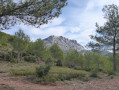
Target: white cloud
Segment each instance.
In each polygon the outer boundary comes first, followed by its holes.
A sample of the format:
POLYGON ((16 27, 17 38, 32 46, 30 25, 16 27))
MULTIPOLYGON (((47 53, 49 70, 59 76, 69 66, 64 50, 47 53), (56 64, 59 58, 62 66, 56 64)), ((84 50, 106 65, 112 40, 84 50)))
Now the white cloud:
POLYGON ((64 36, 68 38, 77 40, 80 43, 84 45, 88 43, 90 40, 89 35, 94 34, 96 28, 95 26, 96 21, 97 23, 98 21, 99 25, 103 25, 105 21, 103 17, 102 9, 104 5, 113 4, 119 5, 119 0, 69 0, 69 6, 65 7, 63 10, 62 14, 59 18, 55 18, 52 22, 42 26, 40 28, 36 28, 32 26, 26 26, 22 25, 14 27, 13 30, 8 31, 4 31, 11 34, 12 34, 20 28, 24 30, 25 33, 29 35, 32 39, 32 40, 36 40, 38 38, 45 38, 51 35, 62 36, 64 36))
POLYGON ((46 28, 56 26, 62 24, 62 23, 65 19, 61 17, 57 18, 56 18, 48 22, 50 23, 46 24, 45 24, 40 27, 42 28, 46 28))
POLYGON ((75 18, 75 20, 73 20, 77 26, 73 27, 75 28, 70 27, 70 29, 69 29, 71 33, 70 34, 69 32, 67 37, 71 39, 75 39, 80 43, 84 44, 84 45, 88 43, 90 40, 90 39, 89 35, 94 34, 96 27, 95 28, 95 24, 97 21, 99 25, 103 25, 105 21, 105 19, 103 17, 102 9, 104 5, 113 4, 117 4, 117 5, 119 4, 119 0, 90 0, 87 2, 87 6, 80 11, 82 12, 76 12, 80 10, 80 8, 78 8, 72 12, 74 12, 75 13, 70 12, 72 13, 71 16, 72 14, 71 18, 72 18, 71 20, 75 18), (76 31, 77 33, 77 34, 75 33, 76 31), (78 23, 79 25, 76 24, 78 23))

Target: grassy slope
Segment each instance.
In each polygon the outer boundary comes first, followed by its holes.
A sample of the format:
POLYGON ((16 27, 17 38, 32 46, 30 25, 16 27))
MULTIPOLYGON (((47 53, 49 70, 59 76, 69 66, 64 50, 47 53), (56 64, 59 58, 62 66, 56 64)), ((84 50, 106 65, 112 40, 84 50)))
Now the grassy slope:
MULTIPOLYGON (((10 62, 5 62, 1 61, 0 64, 0 72, 10 72, 15 75, 31 75, 35 74, 35 68, 40 65, 38 64, 25 62, 17 64, 9 63, 10 62)), ((89 74, 85 71, 80 70, 76 70, 64 67, 59 67, 53 66, 50 71, 51 74, 57 74, 55 73, 60 74, 78 74, 82 73, 85 74, 89 74)))
POLYGON ((0 53, 2 54, 6 52, 11 51, 12 47, 10 44, 10 41, 8 41, 14 37, 10 35, 3 32, 0 32, 0 53))

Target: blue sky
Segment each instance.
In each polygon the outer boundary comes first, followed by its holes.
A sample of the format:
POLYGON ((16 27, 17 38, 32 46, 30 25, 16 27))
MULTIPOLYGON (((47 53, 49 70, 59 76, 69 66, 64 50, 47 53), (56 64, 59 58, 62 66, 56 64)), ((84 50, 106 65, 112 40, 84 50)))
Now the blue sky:
POLYGON ((77 40, 77 42, 83 45, 86 45, 90 40, 89 34, 90 35, 95 33, 95 24, 97 21, 99 25, 103 25, 105 21, 103 17, 102 9, 104 5, 113 4, 119 5, 119 0, 68 0, 68 5, 64 8, 62 9, 62 13, 59 18, 56 18, 48 23, 47 25, 43 25, 39 28, 36 28, 32 26, 26 25, 20 24, 22 25, 17 25, 8 30, 5 30, 3 31, 9 34, 14 35, 14 33, 20 29, 24 30, 25 34, 29 35, 31 39, 32 40, 34 41, 39 38, 43 39, 51 35, 62 36, 63 36, 70 39, 77 40))

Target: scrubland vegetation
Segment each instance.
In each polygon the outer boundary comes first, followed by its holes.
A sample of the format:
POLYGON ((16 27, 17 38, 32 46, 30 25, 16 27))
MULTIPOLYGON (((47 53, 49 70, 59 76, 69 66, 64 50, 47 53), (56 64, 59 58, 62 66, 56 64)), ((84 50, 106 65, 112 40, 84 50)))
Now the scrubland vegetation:
MULTIPOLYGON (((22 76, 26 76, 26 78, 32 82, 37 83, 41 83, 45 84, 50 83, 54 83, 57 81, 61 81, 74 79, 78 79, 83 80, 85 81, 86 77, 98 77, 98 73, 104 73, 108 75, 110 75, 114 74, 113 69, 112 53, 107 53, 107 55, 103 55, 101 52, 97 51, 85 51, 85 53, 80 53, 75 50, 70 49, 65 53, 63 52, 57 44, 55 44, 49 48, 46 47, 41 39, 38 39, 34 42, 32 42, 28 36, 24 34, 25 33, 21 30, 19 30, 19 31, 15 33, 15 36, 11 36, 4 33, 0 32, 2 38, 6 38, 6 40, 1 41, 1 45, 0 68, 1 66, 0 71, 2 73, 9 73, 12 75, 22 76)), ((117 53, 117 58, 119 57, 117 53)), ((118 66, 117 69, 119 70, 118 66)))
MULTIPOLYGON (((20 30, 14 34, 14 36, 9 35, 2 32, 0 32, 0 73, 9 73, 10 75, 19 76, 26 76, 26 79, 32 82, 37 83, 47 84, 50 83, 54 83, 57 81, 62 81, 76 79, 87 81, 89 77, 99 77, 99 73, 102 73, 108 75, 113 75, 117 72, 119 71, 119 66, 117 66, 119 63, 118 58, 119 60, 119 53, 117 53, 117 52, 119 45, 119 28, 118 20, 119 22, 118 7, 115 5, 108 5, 110 6, 105 6, 103 10, 105 13, 105 17, 107 21, 101 28, 97 23, 96 25, 97 29, 96 32, 96 36, 91 35, 93 36, 90 37, 96 41, 92 42, 91 42, 87 45, 93 49, 91 50, 86 50, 86 51, 82 53, 78 52, 75 50, 70 49, 66 52, 63 52, 57 44, 52 45, 49 49, 46 47, 41 39, 37 39, 35 42, 31 41, 29 36, 24 33, 23 30, 20 30), (105 56, 102 52, 101 49, 108 49, 113 51, 112 53, 108 52, 105 56)), ((21 16, 13 17, 9 18, 12 22, 12 18, 16 19, 17 20, 16 18, 21 19, 21 22, 25 22, 27 24, 32 24, 36 26, 35 24, 41 24, 39 26, 43 24, 47 24, 48 20, 50 20, 55 17, 58 17, 61 12, 60 9, 66 5, 65 0, 58 0, 57 2, 53 1, 51 2, 47 2, 49 8, 45 5, 47 9, 44 8, 43 10, 44 14, 42 16, 41 12, 31 14, 31 10, 29 5, 29 11, 26 6, 25 10, 21 10, 21 16), (33 18, 29 17, 28 18, 27 16, 28 20, 25 19, 24 14, 28 14, 27 13, 31 16, 33 16, 33 18), (54 2, 55 7, 51 7, 50 4, 52 3, 54 2), (58 11, 53 13, 52 12, 53 10, 58 11), (39 18, 42 17, 42 19, 39 18)), ((3 13, 0 17, 0 18, 3 17, 5 19, 1 25, 2 29, 6 29, 10 25, 11 25, 9 21, 4 16, 6 13, 10 12, 8 7, 6 7, 6 12, 3 11, 3 13)), ((39 1, 35 0, 32 2, 28 1, 28 2, 21 3, 20 5, 26 5, 30 3, 34 8, 35 12, 37 11, 37 8, 40 9, 39 5, 35 7, 35 4, 39 3, 39 1)), ((14 6, 13 10, 10 11, 12 11, 16 10, 16 6, 18 10, 20 6, 10 0, 9 2, 14 6)), ((12 24, 15 25, 16 21, 14 22, 13 20, 12 24)), ((41 6, 45 4, 45 2, 39 4, 41 4, 41 6)), ((10 15, 14 15, 13 11, 10 15)), ((14 13, 19 14, 19 11, 14 13)), ((4 1, 3 4, 5 4, 4 1)))

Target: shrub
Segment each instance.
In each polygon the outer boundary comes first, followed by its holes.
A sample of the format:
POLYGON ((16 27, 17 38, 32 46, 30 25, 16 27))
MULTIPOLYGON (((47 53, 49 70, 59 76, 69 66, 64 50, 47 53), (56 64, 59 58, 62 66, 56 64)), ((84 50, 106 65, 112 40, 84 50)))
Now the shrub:
POLYGON ((58 79, 62 81, 66 80, 70 80, 75 78, 82 79, 85 75, 86 74, 80 73, 81 74, 77 73, 63 73, 61 74, 62 73, 58 74, 58 79))
POLYGON ((30 62, 36 62, 37 60, 38 59, 34 56, 25 56, 24 59, 25 61, 30 62))
POLYGON ((79 70, 81 70, 81 67, 79 66, 75 66, 74 69, 79 70))
POLYGON ((111 75, 115 75, 115 72, 113 71, 109 71, 111 72, 108 72, 109 77, 111 75))
POLYGON ((68 68, 58 67, 52 67, 50 71, 50 73, 55 74, 57 77, 58 75, 58 80, 64 81, 62 80, 68 80, 76 78, 81 79, 84 77, 86 77, 84 76, 88 74, 88 72, 80 70, 76 70, 68 68))
POLYGON ((53 65, 54 61, 53 63, 53 58, 49 57, 51 58, 49 58, 45 60, 45 64, 49 65, 53 65))
POLYGON ((7 46, 7 43, 5 42, 2 43, 3 46, 7 46))
POLYGON ((23 69, 11 69, 10 72, 12 75, 21 75, 19 76, 23 75, 22 76, 32 75, 36 75, 36 72, 34 68, 30 69, 25 69, 27 68, 23 69))
POLYGON ((83 81, 87 82, 88 80, 89 82, 89 77, 87 76, 83 78, 83 81))
POLYGON ((19 61, 15 58, 11 58, 10 62, 13 63, 17 63, 19 61))
POLYGON ((1 47, 2 47, 1 43, 0 46, 1 47))
POLYGON ((5 55, 5 59, 6 61, 10 61, 12 58, 11 54, 9 53, 5 55))
POLYGON ((61 81, 70 80, 75 78, 82 79, 84 78, 85 74, 81 73, 69 73, 65 72, 67 73, 50 73, 46 75, 39 78, 40 77, 34 79, 36 80, 33 80, 37 83, 41 82, 39 83, 43 84, 48 84, 55 83, 57 81, 61 81))
POLYGON ((38 67, 36 67, 36 73, 38 77, 42 77, 47 75, 49 72, 51 66, 49 65, 41 65, 38 67))
POLYGON ((60 59, 56 62, 56 66, 62 66, 62 61, 60 59))
POLYGON ((33 81, 35 81, 35 83, 39 83, 40 82, 42 84, 52 84, 56 82, 57 80, 58 82, 58 77, 54 75, 50 74, 52 75, 48 74, 50 75, 43 76, 42 78, 37 78, 33 81))
POLYGON ((97 70, 96 68, 92 70, 90 76, 93 77, 98 77, 97 72, 98 74, 98 68, 97 70))
POLYGON ((90 71, 91 71, 91 68, 85 67, 81 70, 90 71))

